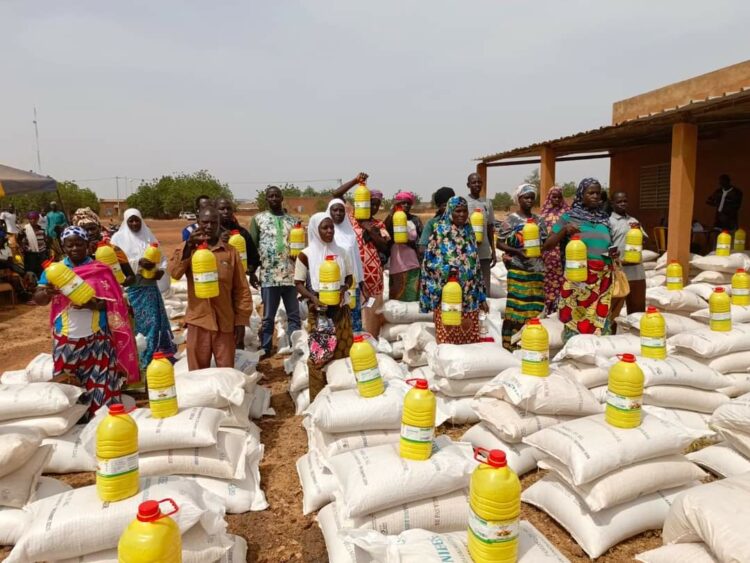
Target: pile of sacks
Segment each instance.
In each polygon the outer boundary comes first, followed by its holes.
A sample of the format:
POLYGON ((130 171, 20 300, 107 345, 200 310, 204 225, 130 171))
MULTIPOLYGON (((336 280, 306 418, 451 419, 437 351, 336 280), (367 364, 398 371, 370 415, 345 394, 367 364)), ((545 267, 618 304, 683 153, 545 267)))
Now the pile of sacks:
POLYGON ((647 288, 660 286, 666 284, 666 256, 660 258, 657 252, 647 250, 642 250, 642 264, 645 272, 647 288))
POLYGON ((87 407, 76 403, 83 392, 79 387, 48 382, 34 382, 36 383, 0 384, 0 434, 17 431, 28 430, 33 431, 44 437, 55 437, 67 433, 87 411, 87 407))

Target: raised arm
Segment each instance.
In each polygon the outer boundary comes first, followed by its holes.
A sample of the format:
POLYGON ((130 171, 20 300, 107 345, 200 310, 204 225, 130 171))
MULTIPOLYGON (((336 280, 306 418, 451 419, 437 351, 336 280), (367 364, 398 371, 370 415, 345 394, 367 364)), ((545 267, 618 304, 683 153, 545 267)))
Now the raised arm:
POLYGON ((361 172, 353 179, 343 184, 332 193, 332 198, 341 198, 354 186, 360 183, 366 182, 368 176, 365 172, 361 172))

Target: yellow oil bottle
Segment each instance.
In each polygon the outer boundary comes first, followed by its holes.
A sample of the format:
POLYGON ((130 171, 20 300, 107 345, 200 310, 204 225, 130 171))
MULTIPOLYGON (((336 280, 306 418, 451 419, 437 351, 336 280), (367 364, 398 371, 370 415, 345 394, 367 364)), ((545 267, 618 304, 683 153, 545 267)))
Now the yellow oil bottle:
POLYGON ((194 284, 194 290, 196 297, 204 299, 214 298, 219 295, 218 267, 216 259, 213 253, 209 248, 207 243, 203 242, 193 254, 191 261, 192 272, 194 284))
POLYGON ((670 260, 666 270, 666 285, 667 289, 673 291, 682 290, 684 281, 682 265, 676 260, 670 260))
POLYGON ((178 403, 177 399, 174 375, 174 369, 172 363, 164 353, 160 352, 155 352, 148 366, 146 373, 148 389, 149 405, 152 417, 157 418, 167 418, 176 415, 178 411, 178 403))
POLYGON ((248 260, 247 247, 246 242, 244 238, 241 234, 239 230, 232 230, 230 236, 228 243, 237 251, 240 256, 243 266, 243 270, 247 272, 247 258, 248 260))
POLYGON ((711 295, 709 299, 710 327, 711 331, 726 332, 730 331, 732 327, 731 314, 731 301, 728 295, 725 291, 723 287, 716 287, 711 295))
POLYGON ((717 236, 716 251, 716 256, 729 256, 731 251, 732 238, 728 230, 724 230, 717 236))
POLYGON ((741 268, 736 270, 736 272, 732 277, 731 283, 732 289, 731 303, 734 305, 743 306, 750 305, 750 277, 744 269, 741 268))
POLYGON ((406 383, 413 384, 413 388, 408 391, 404 399, 400 440, 400 456, 405 459, 423 461, 431 457, 434 432, 436 409, 436 397, 429 389, 427 379, 408 379, 406 383))
POLYGON ((61 293, 67 297, 74 304, 80 306, 86 303, 96 296, 92 287, 87 283, 70 268, 62 262, 55 262, 48 260, 43 263, 48 281, 58 288, 61 293))
POLYGON ((638 264, 642 262, 643 239, 643 235, 639 223, 632 223, 625 237, 625 247, 623 259, 624 262, 630 264, 638 264))
POLYGON ((523 244, 526 257, 528 258, 532 258, 541 256, 541 244, 539 228, 533 218, 528 218, 522 229, 523 244))
POLYGON ((639 327, 641 344, 641 356, 654 359, 665 359, 667 355, 666 344, 666 326, 664 318, 655 307, 648 306, 645 312, 641 318, 639 327))
POLYGON ((469 553, 474 563, 516 563, 518 555, 518 540, 521 503, 521 486, 518 477, 507 464, 505 452, 498 450, 488 451, 478 447, 475 451, 475 459, 480 463, 471 475, 469 496, 470 506, 467 537, 469 553))
POLYGON ((354 191, 354 210, 355 218, 365 220, 371 218, 371 195, 369 190, 365 183, 360 183, 354 191))
POLYGON ((341 287, 341 274, 339 265, 334 255, 328 255, 320 267, 319 274, 319 298, 322 303, 329 306, 338 306, 341 301, 341 297, 340 293, 341 287))
POLYGON ((585 243, 581 240, 579 235, 573 235, 565 248, 565 276, 568 281, 573 282, 583 282, 588 278, 587 255, 587 249, 585 243))
POLYGON ((159 501, 149 500, 144 502, 139 505, 136 519, 129 524, 120 537, 118 544, 118 563, 181 563, 182 559, 181 536, 178 525, 170 516, 176 513, 179 508, 173 499, 164 499, 159 501), (166 514, 161 512, 160 506, 163 502, 172 504, 172 510, 166 514))
POLYGON ((394 237, 394 243, 399 244, 404 244, 408 243, 408 226, 407 228, 408 218, 401 206, 396 206, 393 216, 392 221, 394 237))
POLYGON ((733 239, 733 250, 736 251, 741 252, 745 250, 746 242, 746 234, 745 230, 740 227, 735 231, 733 239))
POLYGON ((138 429, 136 423, 126 412, 122 403, 109 406, 108 414, 99 424, 96 431, 96 456, 97 460, 96 483, 96 488, 99 498, 104 501, 114 502, 128 498, 138 493, 139 487, 138 454, 138 429))
POLYGON ((356 380, 359 393, 362 397, 369 398, 381 395, 384 391, 384 385, 382 377, 380 373, 375 350, 371 344, 364 335, 356 335, 353 340, 353 344, 350 350, 350 359, 356 380))
POLYGON ((299 220, 290 231, 289 236, 289 250, 291 258, 296 258, 305 247, 305 232, 300 221, 299 220))
POLYGON ((484 215, 481 208, 476 208, 472 213, 470 217, 470 223, 475 236, 476 241, 478 245, 482 243, 485 234, 484 215))
POLYGON ((95 254, 95 259, 100 262, 108 265, 111 269, 118 283, 122 283, 125 281, 125 277, 116 254, 112 246, 105 242, 102 241, 97 244, 97 248, 95 254))
POLYGON ((528 320, 524 327, 521 336, 521 370, 522 374, 532 376, 545 377, 549 375, 549 336, 547 331, 538 318, 528 320))
POLYGON ((441 316, 443 324, 447 326, 460 326, 462 322, 462 290, 456 276, 450 276, 448 281, 442 289, 441 298, 441 316))
POLYGON ((146 279, 151 279, 155 278, 160 262, 161 264, 162 256, 158 243, 154 242, 149 245, 144 252, 144 256, 143 257, 156 265, 153 269, 149 270, 143 269, 140 270, 140 275, 146 279))
POLYGON ((637 363, 633 354, 622 354, 619 361, 610 368, 609 375, 605 416, 606 423, 619 428, 635 428, 641 425, 641 411, 643 395, 644 375, 637 363))

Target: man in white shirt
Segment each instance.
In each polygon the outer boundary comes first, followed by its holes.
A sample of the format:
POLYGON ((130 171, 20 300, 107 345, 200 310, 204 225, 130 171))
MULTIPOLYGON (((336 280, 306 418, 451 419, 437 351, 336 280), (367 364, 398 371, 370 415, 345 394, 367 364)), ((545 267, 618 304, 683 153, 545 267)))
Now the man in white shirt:
POLYGON ((482 179, 480 175, 476 173, 471 173, 467 179, 467 186, 469 190, 469 194, 466 198, 470 215, 477 209, 482 209, 484 216, 485 227, 485 232, 482 243, 479 246, 478 252, 483 279, 487 296, 489 297, 491 276, 490 275, 491 268, 495 266, 496 262, 496 253, 494 247, 494 213, 491 203, 480 196, 483 185, 482 179))
POLYGON ((15 253, 18 249, 18 244, 17 237, 18 231, 16 210, 12 204, 0 213, 0 220, 4 221, 6 226, 6 231, 8 235, 8 240, 11 250, 15 253))
MULTIPOLYGON (((613 298, 611 305, 611 319, 615 319, 619 314, 623 304, 627 305, 627 314, 645 311, 646 278, 643 264, 624 264, 622 268, 627 277, 630 288, 630 292, 626 298, 613 298)), ((611 196, 612 212, 609 219, 609 223, 612 239, 612 244, 618 248, 621 259, 625 253, 625 238, 628 231, 634 227, 640 228, 643 234, 644 241, 648 238, 637 219, 628 214, 628 202, 627 195, 623 192, 616 192, 611 196)))

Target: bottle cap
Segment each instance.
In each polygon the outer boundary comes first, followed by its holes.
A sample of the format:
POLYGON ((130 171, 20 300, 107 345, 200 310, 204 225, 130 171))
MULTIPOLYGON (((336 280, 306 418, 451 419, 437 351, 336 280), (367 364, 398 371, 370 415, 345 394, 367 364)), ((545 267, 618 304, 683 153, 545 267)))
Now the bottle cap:
POLYGON ((634 354, 626 353, 619 356, 620 360, 624 362, 631 363, 635 363, 636 359, 634 354))
POLYGON ((105 241, 101 241, 97 243, 97 248, 99 248, 109 246, 109 244, 105 241))
POLYGON ((138 508, 137 519, 142 522, 152 522, 157 520, 161 517, 161 513, 158 502, 154 500, 148 500, 140 504, 138 508))
POLYGON ((108 407, 108 414, 113 415, 117 415, 126 414, 125 410, 125 406, 122 404, 113 404, 108 407))
POLYGON ((158 351, 159 352, 155 352, 152 356, 152 360, 166 359, 168 357, 167 356, 164 352, 158 351))
POLYGON ((206 242, 202 242, 198 247, 198 249, 208 249, 208 243, 206 242))
POLYGON ((648 306, 646 309, 646 313, 649 314, 653 313, 657 313, 659 312, 657 308, 653 306, 648 306))
POLYGON ((528 326, 529 325, 533 325, 537 326, 541 325, 540 320, 539 318, 533 318, 527 321, 528 326))
POLYGON ((149 246, 156 248, 160 247, 158 242, 153 242, 149 244, 151 245, 149 246))
POLYGON ((332 261, 336 259, 336 255, 326 255, 325 259, 328 261, 332 261))
POLYGON ((724 229, 723 231, 722 229, 722 234, 729 234, 729 230, 724 229))
POLYGON ((668 261, 670 262, 668 263, 673 264, 679 264, 679 261, 675 259, 672 259, 668 261))
POLYGON ((716 293, 724 293, 725 291, 724 287, 716 287, 714 291, 716 293))
POLYGON ((230 231, 231 235, 239 235, 240 233, 240 231, 238 230, 232 230, 230 231))
POLYGON ((496 449, 490 451, 487 460, 487 464, 493 467, 497 468, 506 467, 507 465, 506 455, 504 451, 496 449))
POLYGON ((421 390, 427 390, 429 387, 427 379, 417 378, 413 378, 408 380, 407 378, 406 383, 411 385, 415 388, 421 390))
POLYGON ((448 280, 450 282, 458 282, 458 278, 456 275, 452 274, 450 274, 448 280))
POLYGON ((300 228, 302 227, 302 223, 301 221, 297 221, 295 225, 295 228, 300 228))
POLYGON ((535 222, 533 218, 527 218, 526 221, 527 224, 535 224, 535 222))
POLYGON ((571 240, 580 240, 580 235, 578 234, 576 234, 571 237, 571 240))
POLYGON ((54 264, 54 261, 51 259, 47 259, 49 260, 45 260, 42 265, 44 269, 45 269, 54 264))
POLYGON ((475 210, 473 211, 481 213, 482 211, 482 209, 480 208, 475 208, 475 210))
POLYGON ((743 268, 738 268, 735 273, 742 274, 746 273, 745 269, 743 268))
POLYGON ((365 341, 365 336, 360 334, 353 337, 353 342, 356 343, 360 343, 365 341))

